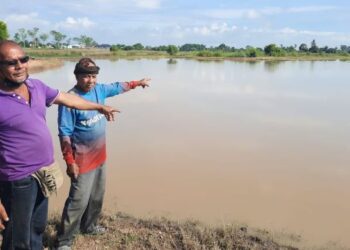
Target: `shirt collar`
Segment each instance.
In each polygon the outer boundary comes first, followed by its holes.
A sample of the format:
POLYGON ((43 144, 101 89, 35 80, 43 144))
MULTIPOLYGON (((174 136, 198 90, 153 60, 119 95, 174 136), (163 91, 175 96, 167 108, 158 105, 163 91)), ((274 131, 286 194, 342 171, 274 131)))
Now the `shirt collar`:
POLYGON ((32 82, 30 78, 27 78, 24 83, 30 88, 34 88, 34 84, 32 82))

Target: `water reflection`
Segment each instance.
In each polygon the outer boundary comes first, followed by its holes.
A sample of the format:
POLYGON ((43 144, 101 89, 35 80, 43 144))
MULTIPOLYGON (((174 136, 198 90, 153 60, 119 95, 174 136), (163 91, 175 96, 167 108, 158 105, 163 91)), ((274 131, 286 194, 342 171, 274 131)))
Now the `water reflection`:
POLYGON ((121 59, 118 57, 113 57, 109 59, 111 60, 109 61, 114 62, 116 62, 121 59))
POLYGON ((276 61, 270 60, 272 61, 264 61, 264 66, 267 71, 272 73, 276 71, 280 65, 284 63, 284 61, 276 61))
POLYGON ((255 60, 251 61, 247 61, 245 62, 249 67, 250 65, 250 68, 254 69, 254 68, 263 62, 260 61, 255 60))
POLYGON ((177 60, 172 58, 168 60, 167 61, 167 67, 168 65, 167 69, 170 71, 172 71, 176 70, 177 62, 177 60))
MULTIPOLYGON (((105 206, 110 210, 116 209, 139 215, 165 215, 175 218, 193 217, 211 223, 242 221, 257 226, 300 233, 312 242, 337 241, 350 245, 348 234, 350 227, 348 213, 350 209, 349 129, 350 119, 347 115, 350 104, 350 89, 348 83, 349 62, 262 62, 252 63, 228 61, 214 62, 176 59, 176 64, 169 64, 167 59, 155 60, 137 60, 96 60, 102 71, 98 78, 101 83, 150 77, 154 80, 150 88, 132 91, 108 100, 109 104, 121 110, 116 122, 108 124, 108 180, 105 206)), ((40 79, 61 90, 68 90, 75 82, 73 71, 75 62, 66 62, 63 68, 35 75, 40 79)), ((61 210, 67 192, 67 186, 50 202, 51 210, 61 210)), ((51 131, 57 130, 56 122, 57 114, 55 109, 49 109, 48 120, 51 131)), ((54 131, 56 157, 62 162, 57 139, 54 131)))
MULTIPOLYGON (((216 63, 221 64, 225 63, 225 60, 224 60, 220 58, 209 58, 211 59, 205 58, 196 58, 195 60, 201 63, 206 63, 211 64, 216 63)), ((187 60, 193 61, 193 59, 189 59, 187 60)))
POLYGON ((176 64, 177 62, 177 60, 172 58, 171 57, 168 61, 167 59, 167 63, 170 64, 176 64))

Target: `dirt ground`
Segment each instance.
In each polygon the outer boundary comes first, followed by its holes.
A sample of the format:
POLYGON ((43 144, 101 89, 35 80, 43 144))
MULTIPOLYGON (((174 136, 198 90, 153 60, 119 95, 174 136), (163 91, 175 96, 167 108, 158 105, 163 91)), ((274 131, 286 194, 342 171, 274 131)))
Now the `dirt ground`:
POLYGON ((59 59, 51 58, 47 59, 31 59, 29 62, 29 73, 36 73, 41 72, 46 70, 51 69, 57 68, 63 66, 63 61, 59 59))

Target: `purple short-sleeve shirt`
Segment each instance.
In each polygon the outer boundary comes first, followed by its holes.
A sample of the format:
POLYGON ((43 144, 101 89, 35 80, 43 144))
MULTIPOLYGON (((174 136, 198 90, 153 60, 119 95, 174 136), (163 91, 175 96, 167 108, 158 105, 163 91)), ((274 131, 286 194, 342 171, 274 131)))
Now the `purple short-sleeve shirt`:
POLYGON ((0 90, 0 180, 7 181, 19 180, 30 175, 42 167, 52 164, 54 160, 52 138, 46 123, 46 108, 52 104, 60 92, 49 87, 40 81, 35 79, 27 79, 25 83, 30 93, 30 103, 26 102, 22 97, 10 92, 5 92, 0 90))

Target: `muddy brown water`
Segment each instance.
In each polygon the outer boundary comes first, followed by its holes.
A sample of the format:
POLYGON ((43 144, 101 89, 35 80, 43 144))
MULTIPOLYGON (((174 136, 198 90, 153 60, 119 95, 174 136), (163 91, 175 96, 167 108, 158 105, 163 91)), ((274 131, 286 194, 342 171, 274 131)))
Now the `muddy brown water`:
MULTIPOLYGON (((176 219, 195 218, 211 224, 221 225, 232 222, 243 222, 253 226, 300 234, 310 242, 321 243, 335 241, 350 247, 350 192, 349 129, 350 86, 349 81, 350 63, 338 61, 310 62, 303 61, 283 62, 251 62, 176 60, 96 60, 101 69, 99 82, 107 82, 139 79, 143 77, 152 77, 152 83, 149 89, 137 89, 108 100, 109 104, 121 110, 116 122, 108 124, 107 133, 108 161, 108 173, 105 209, 111 211, 123 211, 138 216, 165 216, 176 219)), ((73 74, 74 62, 65 62, 64 67, 32 75, 61 90, 68 90, 75 82, 73 74)), ((57 141, 56 106, 48 110, 48 123, 53 135, 57 157, 64 166, 57 141)), ((68 179, 57 196, 51 199, 49 212, 61 212, 68 188, 68 179)))

